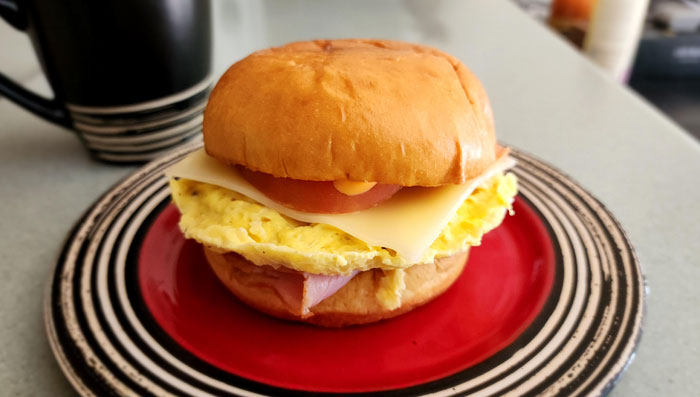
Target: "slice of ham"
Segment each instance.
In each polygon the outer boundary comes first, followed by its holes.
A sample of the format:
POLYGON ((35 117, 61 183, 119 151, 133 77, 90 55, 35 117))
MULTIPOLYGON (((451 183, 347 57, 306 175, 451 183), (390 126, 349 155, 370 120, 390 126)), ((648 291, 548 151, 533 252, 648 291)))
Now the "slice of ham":
POLYGON ((291 312, 303 316, 309 315, 311 308, 331 296, 349 282, 359 271, 355 271, 348 275, 328 275, 314 274, 283 268, 276 269, 271 266, 258 266, 246 261, 239 261, 237 265, 238 270, 247 273, 247 283, 273 289, 289 308, 291 312))
POLYGON ((309 313, 309 308, 313 307, 332 295, 340 289, 352 279, 358 272, 357 270, 348 275, 325 275, 313 274, 304 272, 303 293, 301 310, 303 315, 309 313))

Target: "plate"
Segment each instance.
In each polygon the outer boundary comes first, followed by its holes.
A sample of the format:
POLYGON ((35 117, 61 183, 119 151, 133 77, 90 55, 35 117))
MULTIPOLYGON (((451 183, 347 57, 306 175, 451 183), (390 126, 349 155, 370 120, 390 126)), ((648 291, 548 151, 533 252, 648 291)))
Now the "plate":
POLYGON ((607 394, 631 360, 640 336, 645 301, 644 282, 634 251, 617 221, 596 199, 562 173, 532 157, 514 149, 520 192, 514 204, 515 214, 485 237, 481 246, 472 248, 466 270, 447 292, 426 305, 404 315, 374 324, 340 329, 326 329, 269 318, 240 303, 220 284, 206 264, 199 244, 183 238, 177 226, 179 215, 171 203, 163 170, 202 144, 195 144, 154 161, 116 185, 88 210, 71 232, 58 261, 46 295, 45 319, 49 340, 60 367, 81 396, 125 395, 154 396, 343 394, 348 395, 529 395, 566 396, 607 394))

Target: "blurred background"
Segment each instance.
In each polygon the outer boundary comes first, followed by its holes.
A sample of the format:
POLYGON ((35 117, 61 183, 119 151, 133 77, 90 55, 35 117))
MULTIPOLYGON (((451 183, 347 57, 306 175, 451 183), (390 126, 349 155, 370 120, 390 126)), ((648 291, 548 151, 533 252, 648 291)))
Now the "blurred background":
POLYGON ((696 138, 700 138, 700 0, 513 0, 526 12, 563 37, 598 65, 606 73, 630 87, 687 130, 696 138))
MULTIPOLYGON (((511 0, 553 33, 560 36, 596 64, 613 79, 629 86, 693 135, 700 140, 700 0, 511 0)), ((254 0, 220 1, 212 2, 215 27, 214 48, 214 76, 218 77, 233 61, 269 44, 280 44, 303 37, 306 26, 309 39, 314 37, 319 25, 324 25, 324 31, 361 31, 376 37, 392 37, 399 26, 413 27, 418 22, 427 26, 418 26, 424 37, 415 37, 419 41, 440 41, 445 34, 439 21, 430 25, 430 11, 440 7, 442 0, 402 0, 408 12, 408 18, 390 13, 392 8, 382 2, 373 3, 376 18, 365 18, 362 26, 345 26, 342 18, 325 21, 313 20, 311 16, 295 12, 298 1, 274 1, 262 2, 254 0), (269 26, 264 23, 271 13, 284 13, 287 26, 269 26), (402 18, 407 20, 394 21, 389 25, 383 23, 387 18, 402 18), (297 35, 288 38, 285 32, 293 28, 297 35), (423 18, 411 18, 411 14, 421 15, 423 18)), ((50 90, 44 81, 28 37, 5 23, 0 23, 0 69, 16 81, 27 82, 36 90, 50 96, 50 90)), ((316 2, 317 7, 326 8, 342 16, 358 11, 353 4, 338 1, 316 2)), ((357 25, 357 18, 348 18, 346 23, 357 25)))

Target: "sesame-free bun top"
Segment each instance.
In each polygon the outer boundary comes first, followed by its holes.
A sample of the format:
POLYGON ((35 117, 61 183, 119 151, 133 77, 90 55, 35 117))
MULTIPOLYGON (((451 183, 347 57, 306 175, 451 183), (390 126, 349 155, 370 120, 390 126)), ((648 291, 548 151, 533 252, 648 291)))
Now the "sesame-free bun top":
POLYGON ((293 43, 256 52, 231 66, 221 78, 212 92, 204 114, 203 130, 205 147, 208 154, 228 164, 237 164, 279 177, 318 181, 346 179, 413 186, 434 186, 460 183, 480 173, 495 160, 496 142, 489 102, 481 83, 458 59, 431 47, 387 40, 319 40, 293 43))

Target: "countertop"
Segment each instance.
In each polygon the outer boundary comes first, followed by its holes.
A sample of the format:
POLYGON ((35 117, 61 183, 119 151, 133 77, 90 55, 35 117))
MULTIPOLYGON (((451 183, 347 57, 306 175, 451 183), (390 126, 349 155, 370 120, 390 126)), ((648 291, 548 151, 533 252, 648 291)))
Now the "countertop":
MULTIPOLYGON (((420 42, 438 47, 462 59, 482 80, 492 100, 499 138, 507 144, 531 153, 561 169, 596 195, 621 222, 637 251, 650 290, 642 340, 635 358, 610 396, 696 396, 700 387, 700 287, 700 209, 700 144, 632 92, 603 75, 572 48, 507 1, 331 1, 248 1, 216 2, 215 73, 220 75, 226 66, 255 49, 301 39, 332 37, 378 37, 420 42)), ((104 164, 92 160, 73 134, 36 118, 4 99, 0 99, 0 344, 0 394, 11 396, 69 396, 75 394, 54 361, 45 335, 42 302, 47 281, 66 234, 85 209, 112 184, 136 168, 104 164)), ((26 37, 0 22, 0 70, 41 91, 48 91, 26 37)))

